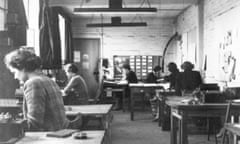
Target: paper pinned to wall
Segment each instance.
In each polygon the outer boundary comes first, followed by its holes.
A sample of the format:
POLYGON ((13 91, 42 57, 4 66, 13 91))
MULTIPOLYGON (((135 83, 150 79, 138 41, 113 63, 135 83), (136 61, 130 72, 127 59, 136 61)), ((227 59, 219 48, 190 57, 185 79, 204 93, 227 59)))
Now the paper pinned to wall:
POLYGON ((79 51, 74 51, 74 62, 77 63, 75 62, 80 62, 81 60, 81 52, 79 51))

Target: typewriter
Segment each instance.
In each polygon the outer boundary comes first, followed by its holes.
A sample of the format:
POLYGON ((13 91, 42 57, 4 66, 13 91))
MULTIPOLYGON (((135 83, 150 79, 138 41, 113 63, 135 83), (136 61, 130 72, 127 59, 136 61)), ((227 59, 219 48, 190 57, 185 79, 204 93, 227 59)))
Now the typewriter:
POLYGON ((16 102, 18 102, 18 100, 16 99, 0 99, 0 144, 5 143, 13 143, 19 139, 20 138, 24 136, 23 121, 22 116, 18 114, 22 112, 22 106, 16 102))
POLYGON ((24 136, 24 132, 23 121, 22 119, 19 119, 7 112, 8 113, 0 113, 0 144, 3 143, 13 143, 24 136))

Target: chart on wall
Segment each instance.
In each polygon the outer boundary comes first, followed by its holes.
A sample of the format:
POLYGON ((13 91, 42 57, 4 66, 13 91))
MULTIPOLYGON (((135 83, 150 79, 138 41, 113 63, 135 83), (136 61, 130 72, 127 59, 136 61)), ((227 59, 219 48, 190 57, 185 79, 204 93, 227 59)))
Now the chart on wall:
POLYGON ((218 59, 219 75, 218 79, 227 82, 240 82, 240 62, 239 64, 240 56, 239 50, 240 48, 240 21, 235 21, 238 19, 240 11, 240 7, 236 9, 232 10, 216 18, 215 25, 216 45, 218 52, 218 59))

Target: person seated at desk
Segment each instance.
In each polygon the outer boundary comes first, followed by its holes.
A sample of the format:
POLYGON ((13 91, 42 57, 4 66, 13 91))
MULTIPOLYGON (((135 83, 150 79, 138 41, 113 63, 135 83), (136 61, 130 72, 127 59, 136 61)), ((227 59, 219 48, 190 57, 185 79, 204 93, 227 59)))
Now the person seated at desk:
POLYGON ((187 61, 185 61, 181 66, 181 67, 184 71, 180 73, 178 77, 177 78, 177 83, 176 87, 179 88, 183 95, 185 93, 190 93, 192 92, 202 84, 202 79, 200 74, 201 73, 197 71, 193 71, 194 66, 191 62, 187 61))
POLYGON ((152 72, 148 73, 147 77, 145 82, 148 83, 158 83, 158 74, 160 73, 161 67, 159 66, 155 66, 152 72))
POLYGON ((176 82, 178 77, 180 73, 178 68, 177 67, 176 63, 172 62, 171 61, 168 65, 168 70, 170 73, 170 75, 164 77, 164 80, 168 82, 170 82, 170 84, 169 89, 173 89, 175 90, 177 95, 181 95, 181 91, 180 91, 179 87, 176 86, 176 82))
MULTIPOLYGON (((121 81, 119 82, 121 83, 125 83, 125 82, 129 84, 130 83, 138 83, 138 80, 136 75, 135 72, 132 71, 129 64, 125 64, 122 66, 123 76, 123 77, 121 81)), ((122 104, 122 99, 121 95, 116 95, 116 103, 113 109, 116 110, 120 110, 122 107, 121 108, 122 104)), ((126 97, 130 97, 130 90, 128 87, 126 90, 126 97)))
POLYGON ((46 76, 42 74, 40 70, 41 66, 41 59, 32 52, 31 52, 22 48, 13 51, 5 55, 4 61, 8 69, 14 74, 14 78, 18 80, 23 83, 23 91, 24 95, 23 100, 23 115, 25 122, 24 126, 26 130, 31 131, 54 131, 67 128, 69 124, 69 121, 66 116, 62 97, 60 89, 58 85, 52 80, 46 76))
POLYGON ((129 83, 138 83, 138 80, 136 75, 135 72, 132 71, 129 64, 125 64, 122 66, 123 76, 122 81, 127 81, 129 83))
POLYGON ((88 91, 87 86, 85 81, 81 76, 76 73, 78 73, 78 69, 76 65, 72 63, 71 63, 64 65, 64 70, 68 78, 68 82, 63 91, 66 95, 64 98, 64 102, 66 105, 77 104, 88 104, 88 91))
MULTIPOLYGON (((153 114, 154 120, 152 121, 157 121, 158 119, 158 114, 157 116, 158 110, 157 99, 155 95, 155 91, 150 90, 150 91, 145 92, 145 95, 150 102, 152 111, 152 116, 153 114)), ((160 72, 161 68, 160 66, 155 66, 152 72, 148 73, 147 77, 145 81, 145 83, 158 83, 158 77, 157 77, 160 72)))

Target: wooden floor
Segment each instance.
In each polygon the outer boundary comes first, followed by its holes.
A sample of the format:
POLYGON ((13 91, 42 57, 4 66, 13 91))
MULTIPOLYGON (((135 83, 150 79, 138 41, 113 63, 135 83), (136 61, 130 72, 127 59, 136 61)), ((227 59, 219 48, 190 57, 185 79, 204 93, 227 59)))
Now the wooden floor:
MULTIPOLYGON (((115 111, 113 112, 114 116, 112 127, 112 144, 170 144, 170 132, 168 131, 162 131, 160 127, 159 128, 157 122, 152 122, 152 117, 150 111, 136 113, 135 121, 130 121, 130 116, 129 112, 115 111)), ((207 140, 207 135, 201 135, 191 134, 189 137, 189 144, 215 144, 215 141, 213 136, 210 137, 210 141, 207 140)))

